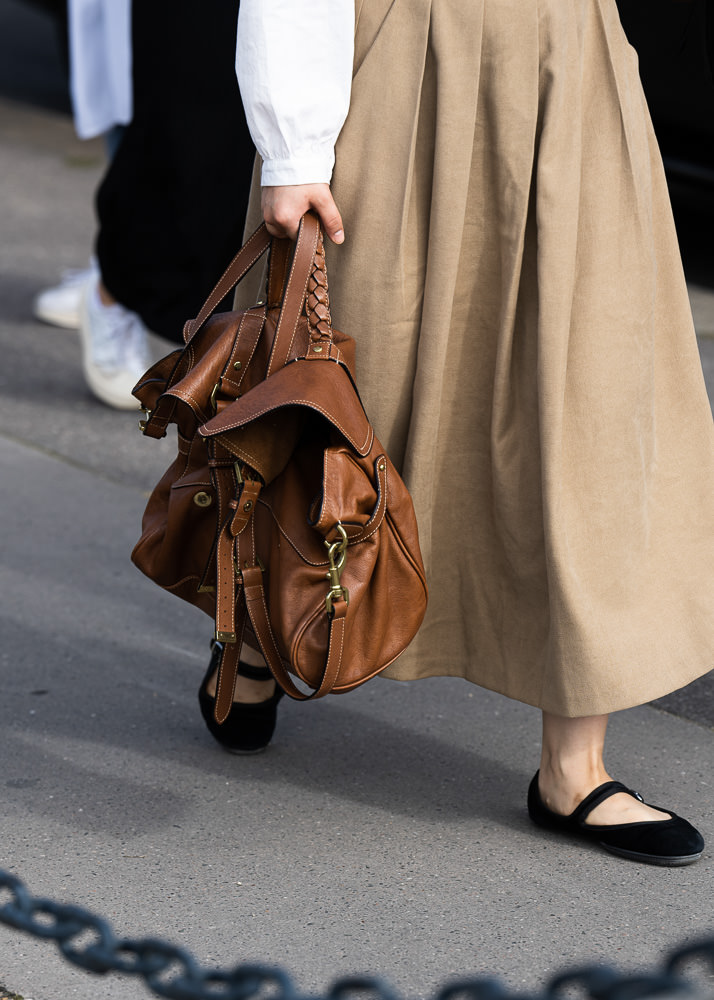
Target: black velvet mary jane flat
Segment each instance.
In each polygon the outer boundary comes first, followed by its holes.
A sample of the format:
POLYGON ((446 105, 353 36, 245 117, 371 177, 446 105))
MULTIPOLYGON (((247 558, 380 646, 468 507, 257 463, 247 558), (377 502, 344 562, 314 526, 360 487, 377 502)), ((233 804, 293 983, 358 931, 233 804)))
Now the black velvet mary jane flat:
MULTIPOLYGON (((276 724, 278 704, 285 692, 276 682, 274 694, 269 698, 258 703, 234 702, 224 723, 217 723, 214 715, 215 695, 209 695, 207 688, 212 677, 218 668, 222 647, 220 643, 213 641, 212 646, 212 656, 198 693, 198 697, 201 713, 210 732, 224 749, 234 754, 254 754, 263 751, 271 741, 276 724)), ((239 661, 238 675, 260 681, 270 681, 274 677, 268 667, 256 667, 239 661)))
POLYGON ((612 795, 623 792, 643 802, 642 796, 616 781, 606 782, 596 788, 567 817, 554 812, 543 803, 539 789, 539 771, 530 784, 528 795, 528 811, 532 821, 543 828, 592 840, 611 853, 632 860, 662 866, 683 866, 698 860, 703 853, 704 841, 700 833, 687 821, 668 810, 670 817, 661 821, 647 821, 608 825, 588 825, 585 820, 594 808, 612 795))

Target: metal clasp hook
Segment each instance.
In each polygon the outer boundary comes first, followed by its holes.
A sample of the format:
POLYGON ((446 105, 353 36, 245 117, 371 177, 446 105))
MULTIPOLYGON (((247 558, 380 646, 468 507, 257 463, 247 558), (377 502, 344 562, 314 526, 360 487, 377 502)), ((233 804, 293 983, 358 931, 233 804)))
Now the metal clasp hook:
POLYGON ((330 589, 326 599, 326 609, 328 614, 333 614, 333 602, 342 599, 348 606, 349 602, 349 591, 341 585, 340 580, 346 561, 346 554, 348 542, 348 536, 342 524, 338 522, 336 527, 341 537, 333 542, 325 541, 330 567, 326 575, 330 583, 330 589))
POLYGON ((142 404, 141 409, 144 414, 144 418, 139 420, 138 425, 143 434, 144 432, 145 434, 148 421, 151 418, 152 412, 149 408, 142 404))

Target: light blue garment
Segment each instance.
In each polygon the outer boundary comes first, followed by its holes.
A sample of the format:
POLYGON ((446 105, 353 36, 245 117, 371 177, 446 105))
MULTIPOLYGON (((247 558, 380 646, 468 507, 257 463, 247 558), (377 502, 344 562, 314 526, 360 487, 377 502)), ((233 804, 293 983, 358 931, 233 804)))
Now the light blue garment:
POLYGON ((70 85, 76 132, 81 139, 90 138, 107 132, 115 126, 128 124, 132 116, 131 18, 131 0, 69 0, 70 85))

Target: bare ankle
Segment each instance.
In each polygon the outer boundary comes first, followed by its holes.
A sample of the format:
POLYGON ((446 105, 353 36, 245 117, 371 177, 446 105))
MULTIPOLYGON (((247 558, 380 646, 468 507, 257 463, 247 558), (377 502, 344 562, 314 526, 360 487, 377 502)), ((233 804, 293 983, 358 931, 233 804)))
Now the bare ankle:
POLYGON ((102 305, 107 306, 117 305, 117 301, 111 294, 101 280, 100 280, 97 287, 98 294, 102 305))
POLYGON ((584 798, 595 788, 610 779, 600 758, 590 759, 553 759, 544 754, 539 775, 539 790, 544 803, 552 810, 565 815, 571 813, 584 798))
POLYGON ((541 795, 546 805, 554 811, 564 814, 570 813, 593 789, 609 779, 603 763, 603 752, 608 716, 598 716, 574 718, 563 717, 543 712, 543 738, 539 784, 541 795))

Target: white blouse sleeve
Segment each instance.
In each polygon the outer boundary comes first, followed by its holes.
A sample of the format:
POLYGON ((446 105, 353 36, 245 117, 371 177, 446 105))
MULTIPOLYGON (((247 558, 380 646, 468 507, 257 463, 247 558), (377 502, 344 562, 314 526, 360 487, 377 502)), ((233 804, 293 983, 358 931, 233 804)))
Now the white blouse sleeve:
POLYGON ((236 69, 249 129, 263 162, 262 181, 263 186, 325 182, 330 181, 334 164, 334 146, 349 109, 354 41, 354 0, 240 0, 236 60, 236 69))
POLYGON ((78 136, 83 139, 103 134, 118 124, 127 124, 131 119, 133 102, 131 68, 131 0, 68 0, 68 28, 70 55, 70 85, 75 126, 78 136))

